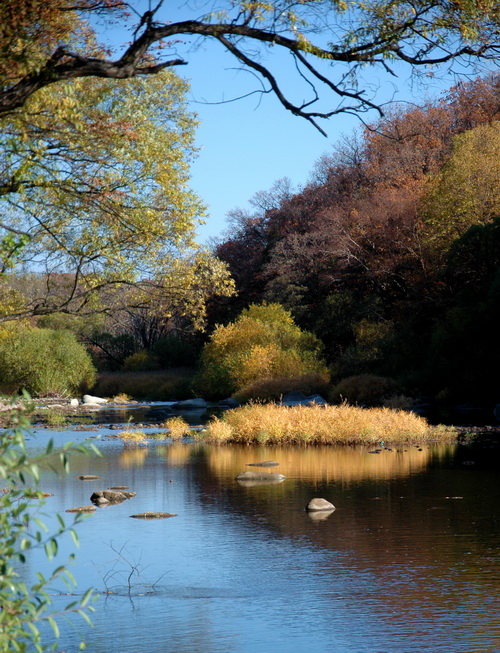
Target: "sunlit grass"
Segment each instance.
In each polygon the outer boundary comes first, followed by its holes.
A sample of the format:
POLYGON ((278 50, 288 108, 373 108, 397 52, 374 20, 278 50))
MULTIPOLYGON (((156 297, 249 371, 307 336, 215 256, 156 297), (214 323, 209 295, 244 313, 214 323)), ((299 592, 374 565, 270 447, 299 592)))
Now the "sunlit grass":
POLYGON ((425 419, 407 411, 390 409, 385 407, 366 409, 345 404, 338 406, 293 406, 249 404, 227 412, 220 418, 212 420, 203 434, 206 441, 216 443, 309 444, 361 444, 372 445, 382 443, 419 443, 448 441, 454 437, 454 431, 450 428, 430 426, 425 419))
POLYGON ((118 394, 111 398, 111 402, 115 404, 127 404, 131 402, 133 398, 129 395, 125 393, 118 393, 118 394))
POLYGON ((182 417, 178 416, 173 417, 169 418, 163 422, 162 426, 169 430, 169 436, 173 439, 178 439, 190 434, 190 428, 188 424, 182 417))
POLYGON ((128 430, 121 431, 117 437, 123 440, 128 443, 138 444, 146 441, 147 437, 143 431, 137 430, 136 431, 127 429, 128 430))

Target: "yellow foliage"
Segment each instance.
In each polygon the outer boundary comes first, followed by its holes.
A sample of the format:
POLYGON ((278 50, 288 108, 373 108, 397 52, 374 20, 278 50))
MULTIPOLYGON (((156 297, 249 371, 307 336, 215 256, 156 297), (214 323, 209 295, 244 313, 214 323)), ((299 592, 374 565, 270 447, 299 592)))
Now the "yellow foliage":
POLYGON ((269 378, 297 376, 312 373, 327 374, 326 367, 320 358, 321 343, 313 334, 303 331, 295 325, 289 312, 278 304, 251 305, 236 321, 226 326, 219 326, 213 333, 203 352, 201 384, 204 391, 210 394, 214 393, 229 394, 260 379, 269 378))
POLYGON ((423 208, 429 241, 438 243, 442 247, 448 247, 453 240, 460 237, 470 226, 477 224, 485 224, 500 215, 500 121, 496 121, 491 124, 481 125, 455 137, 452 155, 442 170, 430 183, 427 195, 423 202, 423 208))

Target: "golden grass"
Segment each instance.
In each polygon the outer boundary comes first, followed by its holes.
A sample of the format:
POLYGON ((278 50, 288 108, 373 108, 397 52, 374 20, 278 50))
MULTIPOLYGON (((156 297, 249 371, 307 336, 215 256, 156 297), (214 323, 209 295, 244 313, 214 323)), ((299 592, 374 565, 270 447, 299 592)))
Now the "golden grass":
POLYGON ((388 444, 440 442, 448 441, 454 437, 454 432, 450 428, 430 426, 425 419, 410 412, 390 409, 385 407, 366 409, 345 404, 337 406, 293 406, 249 404, 226 412, 220 419, 213 419, 203 433, 205 441, 214 443, 309 444, 354 444, 375 445, 383 442, 388 444))
POLYGON ((169 418, 163 422, 162 426, 169 430, 169 436, 173 439, 178 439, 190 434, 190 428, 188 424, 182 417, 178 416, 173 417, 169 418))
POLYGON ((147 438, 146 434, 142 431, 135 431, 127 429, 119 433, 116 437, 120 438, 129 443, 139 443, 144 442, 147 438))
POLYGON ((111 402, 115 404, 127 404, 131 402, 133 398, 129 395, 125 393, 118 393, 118 394, 111 398, 111 402))

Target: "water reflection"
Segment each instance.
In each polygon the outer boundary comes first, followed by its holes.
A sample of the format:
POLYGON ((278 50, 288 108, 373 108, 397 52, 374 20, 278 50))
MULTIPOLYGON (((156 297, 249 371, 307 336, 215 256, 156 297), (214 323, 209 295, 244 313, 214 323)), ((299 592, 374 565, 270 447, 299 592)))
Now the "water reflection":
POLYGON ((279 472, 290 478, 300 480, 342 483, 367 479, 386 479, 405 476, 423 471, 431 460, 449 457, 454 452, 454 445, 445 445, 438 448, 429 448, 422 449, 415 447, 399 450, 382 449, 379 454, 370 453, 371 449, 364 447, 341 447, 323 446, 306 448, 294 447, 258 447, 249 449, 248 447, 230 447, 206 448, 207 463, 211 471, 218 476, 224 477, 234 475, 244 469, 248 469, 247 464, 255 461, 272 459, 279 462, 279 472))
MULTIPOLYGON (((81 544, 74 573, 82 590, 92 583, 102 590, 102 578, 110 568, 128 570, 109 547, 125 545, 128 558, 145 570, 130 594, 120 590, 98 605, 94 630, 87 632, 88 649, 94 653, 133 653, 146 649, 154 653, 254 653, 330 653, 495 652, 500 650, 500 489, 497 472, 457 464, 453 446, 371 454, 364 448, 321 447, 315 448, 215 447, 185 442, 127 447, 118 441, 101 442, 103 459, 72 458, 72 477, 58 479, 48 469, 43 476, 43 489, 54 493, 46 509, 63 512, 67 506, 87 503, 90 491, 124 483, 138 496, 123 504, 96 511, 79 529, 81 544), (265 460, 280 462, 272 469, 288 477, 278 485, 242 487, 234 479, 248 464, 265 460), (313 518, 303 509, 314 495, 330 500, 337 508, 325 519, 313 518), (173 519, 146 522, 130 519, 129 514, 152 510, 178 513, 173 519), (77 474, 100 473, 99 486, 77 480, 77 474)), ((72 633, 65 630, 62 650, 76 650, 72 633)), ((39 569, 43 557, 32 551, 32 569, 39 569)))

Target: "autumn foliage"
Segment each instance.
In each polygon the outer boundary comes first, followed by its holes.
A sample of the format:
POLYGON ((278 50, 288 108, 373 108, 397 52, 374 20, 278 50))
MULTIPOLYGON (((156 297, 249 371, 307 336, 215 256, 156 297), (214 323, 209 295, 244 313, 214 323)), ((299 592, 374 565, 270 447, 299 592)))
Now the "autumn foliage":
POLYGON ((218 257, 227 262, 236 280, 238 295, 232 302, 235 311, 247 301, 278 301, 293 314, 299 326, 310 331, 322 340, 335 380, 367 373, 394 378, 413 393, 435 394, 444 397, 469 397, 492 394, 478 371, 490 369, 499 358, 498 345, 492 335, 494 319, 493 300, 498 283, 498 265, 493 262, 483 274, 484 262, 475 273, 472 261, 487 260, 480 254, 495 237, 491 222, 500 215, 499 129, 500 109, 500 77, 493 75, 454 87, 441 98, 422 107, 395 111, 363 132, 341 141, 332 153, 319 160, 308 185, 298 192, 283 192, 284 180, 267 193, 265 202, 253 202, 254 211, 234 210, 228 238, 217 247, 218 257), (475 297, 470 291, 473 276, 478 277, 475 297))

